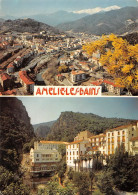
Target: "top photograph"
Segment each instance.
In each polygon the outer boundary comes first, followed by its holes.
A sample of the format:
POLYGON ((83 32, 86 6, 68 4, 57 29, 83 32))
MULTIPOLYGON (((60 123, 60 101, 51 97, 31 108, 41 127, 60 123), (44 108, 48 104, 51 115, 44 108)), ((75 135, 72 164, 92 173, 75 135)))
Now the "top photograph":
MULTIPOLYGON (((82 87, 87 95, 86 89, 101 89, 100 96, 138 96, 138 0, 49 0, 0 0, 0 96, 34 96, 36 91, 43 87, 45 91, 48 87, 57 86, 58 91, 64 88, 66 92, 70 89, 82 87)), ((36 93, 41 95, 40 91, 36 93)))

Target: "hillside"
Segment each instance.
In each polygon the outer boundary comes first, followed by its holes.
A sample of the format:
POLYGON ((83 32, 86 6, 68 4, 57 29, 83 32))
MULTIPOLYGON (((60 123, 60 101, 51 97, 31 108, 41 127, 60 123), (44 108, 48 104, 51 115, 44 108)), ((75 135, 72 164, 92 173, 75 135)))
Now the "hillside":
POLYGON ((84 17, 76 21, 62 24, 57 26, 60 30, 69 31, 71 30, 75 32, 82 32, 89 33, 97 35, 108 34, 113 33, 118 34, 122 34, 126 32, 133 32, 138 30, 138 7, 127 7, 116 10, 114 10, 107 12, 94 14, 89 16, 84 17))
POLYGON ((1 25, 0 26, 0 31, 5 32, 13 31, 18 32, 25 33, 23 32, 35 33, 39 33, 41 31, 48 31, 54 33, 58 33, 59 31, 55 28, 48 25, 34 20, 29 18, 25 19, 21 19, 13 20, 7 20, 1 25))
POLYGON ((132 33, 122 36, 122 38, 128 40, 126 41, 130 42, 128 43, 133 45, 138 44, 138 32, 134 32, 136 33, 132 33))
POLYGON ((57 11, 59 12, 55 12, 50 14, 45 15, 47 14, 43 14, 28 16, 31 18, 40 22, 42 22, 52 26, 54 26, 58 25, 62 23, 74 21, 83 17, 89 14, 77 14, 72 12, 62 11, 57 11))
POLYGON ((36 136, 42 138, 46 138, 46 137, 50 131, 51 126, 53 125, 55 121, 49 121, 51 122, 42 123, 34 125, 33 124, 34 131, 36 136))
POLYGON ((130 120, 113 118, 109 118, 101 117, 97 115, 93 114, 88 114, 69 112, 63 112, 58 119, 52 126, 50 132, 47 137, 48 140, 58 140, 69 141, 73 141, 74 137, 81 131, 88 130, 92 133, 94 134, 98 134, 103 132, 107 129, 112 128, 126 124, 130 122, 130 120))
POLYGON ((19 166, 21 158, 20 154, 22 153, 22 149, 24 144, 30 141, 34 136, 33 128, 31 124, 30 123, 30 119, 28 115, 26 110, 21 101, 16 98, 8 98, 4 97, 6 98, 0 98, 0 126, 1 124, 0 133, 0 166, 3 166, 10 171, 14 171, 14 172, 18 171, 19 166))

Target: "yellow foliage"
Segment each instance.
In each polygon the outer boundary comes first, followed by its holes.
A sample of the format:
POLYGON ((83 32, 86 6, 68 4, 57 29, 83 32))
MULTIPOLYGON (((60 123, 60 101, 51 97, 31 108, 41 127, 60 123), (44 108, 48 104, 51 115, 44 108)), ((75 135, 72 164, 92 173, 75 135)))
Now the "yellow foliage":
POLYGON ((91 55, 98 50, 101 54, 100 62, 102 65, 107 67, 107 71, 112 75, 118 84, 125 85, 126 88, 137 89, 138 87, 138 44, 134 45, 130 45, 127 41, 122 39, 123 38, 119 38, 113 34, 112 34, 108 36, 102 36, 101 39, 95 41, 91 43, 86 44, 82 49, 86 50, 89 55, 91 55))

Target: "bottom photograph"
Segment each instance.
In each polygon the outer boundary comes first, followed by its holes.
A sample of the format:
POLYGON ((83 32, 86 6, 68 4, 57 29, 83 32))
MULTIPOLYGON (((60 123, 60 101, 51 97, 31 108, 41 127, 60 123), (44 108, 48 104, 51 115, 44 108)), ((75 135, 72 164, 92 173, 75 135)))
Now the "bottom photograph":
POLYGON ((138 161, 138 98, 115 97, 77 98, 62 98, 8 97, 1 97, 0 100, 0 195, 137 195, 138 189, 137 169, 138 161))

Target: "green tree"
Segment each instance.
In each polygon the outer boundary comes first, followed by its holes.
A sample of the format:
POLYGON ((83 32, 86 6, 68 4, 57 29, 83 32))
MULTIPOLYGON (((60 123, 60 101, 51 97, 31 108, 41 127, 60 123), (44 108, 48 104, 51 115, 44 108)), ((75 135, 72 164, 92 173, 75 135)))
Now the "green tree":
POLYGON ((77 186, 78 190, 78 191, 80 195, 89 195, 89 191, 90 179, 88 174, 81 172, 75 172, 73 176, 73 182, 76 188, 77 186))
POLYGON ((117 149, 114 155, 110 158, 108 166, 107 171, 109 171, 111 175, 113 184, 115 187, 116 188, 122 191, 133 192, 131 191, 135 192, 138 191, 138 183, 136 171, 138 168, 138 156, 130 156, 127 151, 126 153, 124 150, 124 146, 123 145, 117 149))
POLYGON ((64 144, 61 144, 60 146, 59 144, 58 151, 61 155, 63 159, 64 155, 65 157, 66 151, 66 146, 64 144))

